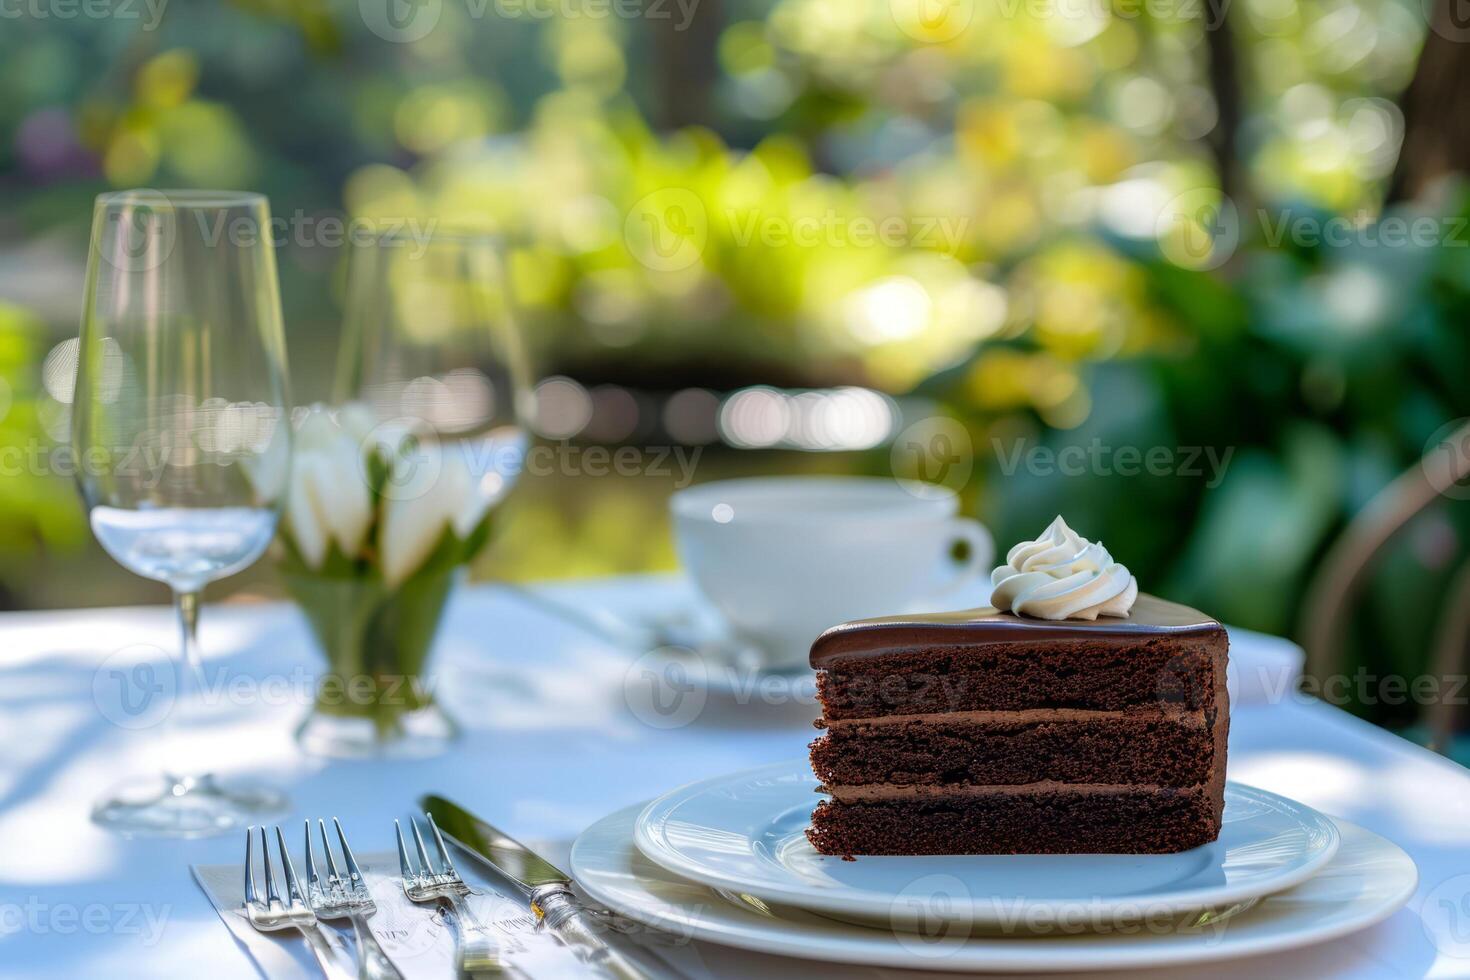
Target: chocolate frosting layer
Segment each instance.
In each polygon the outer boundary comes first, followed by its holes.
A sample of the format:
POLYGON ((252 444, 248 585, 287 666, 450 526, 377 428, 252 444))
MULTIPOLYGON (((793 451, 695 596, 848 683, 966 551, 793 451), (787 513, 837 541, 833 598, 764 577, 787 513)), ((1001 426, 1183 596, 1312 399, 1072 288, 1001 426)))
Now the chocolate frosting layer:
POLYGON ((1161 635, 1203 635, 1224 630, 1219 622, 1194 609, 1141 593, 1127 617, 1100 617, 1095 620, 1042 620, 1001 612, 989 607, 954 612, 886 617, 845 623, 825 630, 812 645, 809 664, 822 670, 838 662, 912 650, 993 644, 1076 640, 1097 643, 1129 643, 1161 635))

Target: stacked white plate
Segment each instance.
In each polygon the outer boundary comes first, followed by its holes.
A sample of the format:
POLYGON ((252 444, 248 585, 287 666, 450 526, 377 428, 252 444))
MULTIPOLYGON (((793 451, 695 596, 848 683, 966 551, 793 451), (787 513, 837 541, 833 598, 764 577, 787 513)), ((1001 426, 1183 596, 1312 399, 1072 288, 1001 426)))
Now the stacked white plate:
POLYGON ((1213 844, 1171 855, 866 856, 850 861, 818 854, 804 837, 819 786, 804 759, 694 783, 650 803, 613 814, 588 829, 572 848, 573 875, 589 896, 630 919, 699 940, 770 953, 835 962, 970 972, 1070 971, 1154 967, 1229 959, 1321 942, 1375 924, 1402 906, 1414 892, 1418 873, 1407 853, 1380 836, 1264 790, 1228 783, 1221 835, 1213 844))

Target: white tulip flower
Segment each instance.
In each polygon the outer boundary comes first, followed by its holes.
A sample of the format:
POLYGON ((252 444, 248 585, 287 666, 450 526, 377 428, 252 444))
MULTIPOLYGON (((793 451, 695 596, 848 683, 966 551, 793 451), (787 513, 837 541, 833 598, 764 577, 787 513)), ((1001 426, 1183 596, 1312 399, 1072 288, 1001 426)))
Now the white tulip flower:
POLYGON ((321 464, 317 454, 298 452, 292 466, 285 518, 298 551, 311 569, 319 569, 325 557, 328 543, 328 532, 322 520, 318 502, 316 473, 321 464))
POLYGON ((478 480, 473 472, 464 445, 448 444, 437 447, 438 470, 436 478, 419 495, 386 501, 381 538, 381 559, 385 581, 391 586, 401 583, 423 563, 442 539, 446 527, 461 541, 468 538, 499 494, 505 480, 493 471, 478 480))
POLYGON ((373 501, 358 442, 344 431, 318 456, 316 499, 321 509, 321 518, 344 556, 355 557, 360 551, 373 518, 373 501))
POLYGON ((360 451, 361 440, 346 431, 321 407, 314 406, 301 421, 298 429, 285 518, 299 551, 312 568, 319 569, 324 561, 329 543, 335 541, 343 555, 354 558, 360 552, 373 519, 373 501, 360 451))
POLYGON ((347 557, 358 557, 380 505, 379 563, 385 583, 395 589, 421 568, 448 531, 461 541, 467 540, 508 486, 505 478, 493 469, 477 478, 466 445, 419 441, 411 455, 400 455, 391 436, 384 438, 369 408, 354 402, 331 414, 316 406, 300 422, 285 521, 305 562, 319 570, 332 543, 347 557), (377 502, 367 479, 364 457, 375 452, 390 458, 394 471, 377 502))
MULTIPOLYGON (((432 479, 424 480, 422 472, 412 472, 385 502, 380 540, 380 559, 385 583, 391 587, 399 585, 423 563, 439 542, 451 514, 449 503, 459 492, 460 472, 452 463, 453 453, 446 453, 436 445, 433 450, 439 466, 432 479)), ((413 462, 399 461, 398 466, 423 466, 425 455, 421 451, 413 462)))

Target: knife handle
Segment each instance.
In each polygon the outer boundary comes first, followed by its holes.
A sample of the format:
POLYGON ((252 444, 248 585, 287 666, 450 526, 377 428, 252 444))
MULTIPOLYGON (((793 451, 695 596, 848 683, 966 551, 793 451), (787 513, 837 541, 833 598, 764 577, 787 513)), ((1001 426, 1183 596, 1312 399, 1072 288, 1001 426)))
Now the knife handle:
POLYGON ((575 896, 565 885, 545 885, 533 890, 531 898, 533 909, 539 913, 547 928, 584 962, 619 980, 652 980, 652 976, 608 944, 589 923, 575 896))

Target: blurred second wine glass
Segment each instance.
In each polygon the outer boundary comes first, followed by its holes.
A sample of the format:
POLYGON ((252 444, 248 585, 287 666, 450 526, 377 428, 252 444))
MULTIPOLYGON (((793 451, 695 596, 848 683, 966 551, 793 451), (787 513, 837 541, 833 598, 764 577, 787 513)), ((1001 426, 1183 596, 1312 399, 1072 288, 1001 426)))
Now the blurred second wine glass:
POLYGON ((423 236, 384 235, 354 245, 349 268, 344 347, 339 360, 337 401, 359 400, 370 408, 384 439, 405 436, 462 452, 478 477, 481 491, 492 495, 496 504, 512 487, 524 460, 530 394, 528 368, 498 241, 493 235, 437 233, 423 236))

